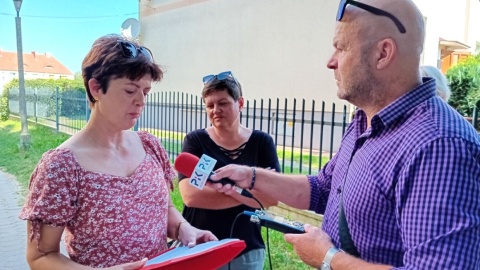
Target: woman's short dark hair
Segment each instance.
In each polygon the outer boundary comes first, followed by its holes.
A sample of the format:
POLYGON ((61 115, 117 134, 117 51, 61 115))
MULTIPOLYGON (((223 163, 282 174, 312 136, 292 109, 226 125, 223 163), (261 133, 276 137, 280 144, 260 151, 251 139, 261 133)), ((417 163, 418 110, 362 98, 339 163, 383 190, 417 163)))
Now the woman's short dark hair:
POLYGON ((219 80, 216 78, 210 82, 204 85, 204 87, 202 91, 202 99, 204 100, 206 97, 214 92, 221 91, 227 91, 230 96, 236 101, 242 96, 243 96, 241 86, 239 82, 230 77, 227 78, 222 80, 219 80))
POLYGON ((150 75, 153 81, 160 81, 163 76, 163 72, 159 66, 153 62, 151 58, 140 53, 135 57, 126 56, 120 43, 126 41, 133 43, 138 47, 137 43, 127 40, 120 35, 110 34, 99 38, 94 42, 90 50, 85 57, 82 63, 82 75, 88 97, 91 103, 96 103, 90 91, 88 81, 93 78, 99 82, 103 93, 107 91, 110 79, 127 78, 131 80, 137 80, 148 74, 150 75))

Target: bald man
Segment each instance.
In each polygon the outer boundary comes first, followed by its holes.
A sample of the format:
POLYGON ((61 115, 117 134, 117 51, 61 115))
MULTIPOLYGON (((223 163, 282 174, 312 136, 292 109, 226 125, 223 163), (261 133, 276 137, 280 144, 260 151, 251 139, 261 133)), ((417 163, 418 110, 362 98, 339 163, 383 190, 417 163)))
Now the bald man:
MULTIPOLYGON (((292 244, 299 257, 307 264, 321 270, 365 269, 480 269, 480 142, 476 131, 454 110, 436 96, 435 81, 430 78, 421 79, 418 68, 425 34, 423 16, 410 0, 363 0, 361 1, 341 1, 337 16, 337 22, 333 44, 335 51, 326 66, 334 71, 339 97, 350 102, 359 108, 342 141, 339 151, 316 176, 280 175, 267 170, 238 166, 227 166, 218 170, 213 180, 229 177, 240 187, 255 189, 296 208, 313 210, 324 215, 322 229, 305 224, 306 234, 285 234, 286 241, 292 244)), ((230 185, 215 184, 210 186, 228 194, 234 192, 230 185)))

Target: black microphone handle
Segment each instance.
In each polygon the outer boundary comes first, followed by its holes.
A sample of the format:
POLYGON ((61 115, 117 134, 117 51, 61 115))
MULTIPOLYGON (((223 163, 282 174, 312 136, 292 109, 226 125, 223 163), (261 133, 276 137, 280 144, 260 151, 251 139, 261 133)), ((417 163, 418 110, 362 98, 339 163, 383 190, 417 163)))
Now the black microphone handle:
POLYGON ((209 181, 213 183, 221 183, 223 185, 229 184, 233 186, 235 186, 235 182, 231 180, 228 178, 223 178, 219 180, 211 180, 209 177, 207 181, 209 181))
MULTIPOLYGON (((233 186, 237 192, 241 194, 241 195, 249 198, 253 198, 253 196, 250 192, 245 189, 239 188, 241 187, 236 186, 235 182, 228 178, 223 178, 219 180, 212 180, 209 178, 206 180, 209 181, 213 183, 220 183, 223 185, 229 184, 233 186)), ((209 175, 213 175, 214 174, 213 172, 209 175)), ((263 207, 264 206, 260 207, 263 208, 263 207)))

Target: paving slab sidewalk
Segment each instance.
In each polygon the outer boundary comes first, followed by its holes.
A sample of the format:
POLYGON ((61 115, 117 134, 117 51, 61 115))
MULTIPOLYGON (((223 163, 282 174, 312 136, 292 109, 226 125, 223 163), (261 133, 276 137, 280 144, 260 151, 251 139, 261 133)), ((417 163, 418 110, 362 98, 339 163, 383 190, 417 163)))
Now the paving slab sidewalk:
MULTIPOLYGON (((29 268, 25 258, 26 240, 26 222, 17 218, 24 201, 22 193, 22 189, 18 184, 15 177, 4 172, 0 171, 0 270, 28 270, 29 268)), ((66 254, 62 240, 61 248, 61 252, 66 254)))
POLYGON ((26 235, 26 222, 18 219, 18 215, 21 208, 22 200, 21 189, 14 176, 5 173, 0 170, 0 269, 11 270, 18 270, 29 269, 25 259, 26 235))

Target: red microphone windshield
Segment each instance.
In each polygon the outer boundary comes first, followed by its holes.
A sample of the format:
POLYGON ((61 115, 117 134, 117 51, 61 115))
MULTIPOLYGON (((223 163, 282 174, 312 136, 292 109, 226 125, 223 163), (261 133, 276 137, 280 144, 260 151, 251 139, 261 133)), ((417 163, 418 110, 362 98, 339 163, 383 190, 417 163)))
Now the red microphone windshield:
POLYGON ((177 157, 174 162, 174 168, 180 173, 188 177, 192 177, 191 176, 194 171, 196 166, 200 159, 196 156, 192 154, 185 152, 181 152, 177 157))

